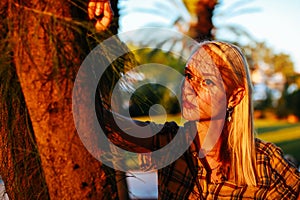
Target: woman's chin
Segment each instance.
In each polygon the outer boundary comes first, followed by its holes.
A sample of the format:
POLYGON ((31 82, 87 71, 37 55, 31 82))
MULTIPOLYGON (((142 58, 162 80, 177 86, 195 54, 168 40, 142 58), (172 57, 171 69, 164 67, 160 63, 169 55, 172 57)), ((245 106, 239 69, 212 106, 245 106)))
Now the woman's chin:
POLYGON ((200 119, 199 116, 189 112, 183 112, 182 116, 185 120, 192 121, 198 121, 200 119))

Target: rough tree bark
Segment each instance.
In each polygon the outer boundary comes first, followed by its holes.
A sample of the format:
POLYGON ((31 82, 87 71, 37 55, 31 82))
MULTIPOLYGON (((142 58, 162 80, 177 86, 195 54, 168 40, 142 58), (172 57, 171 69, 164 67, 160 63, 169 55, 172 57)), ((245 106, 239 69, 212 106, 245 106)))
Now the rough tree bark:
MULTIPOLYGON (((5 102, 2 102, 2 106, 0 114, 1 127, 0 134, 0 173, 5 183, 7 193, 10 199, 49 199, 48 191, 41 166, 40 158, 37 149, 30 121, 22 93, 16 90, 20 89, 20 86, 16 86, 10 89, 10 94, 5 94, 5 102), (19 92, 19 96, 10 96, 13 95, 17 95, 19 92)), ((8 86, 2 82, 0 99, 4 93, 2 91, 4 90, 3 86, 8 86)), ((19 85, 16 81, 16 77, 11 77, 11 81, 19 85)), ((17 74, 12 73, 13 76, 17 74)))
POLYGON ((10 199, 49 199, 47 187, 45 182, 40 159, 37 149, 35 139, 30 120, 19 81, 12 60, 13 52, 11 51, 10 40, 10 25, 8 18, 8 1, 0 1, 0 30, 2 30, 0 37, 0 49, 1 53, 0 58, 0 100, 1 104, 0 109, 0 174, 5 183, 7 193, 10 199))
MULTIPOLYGON (((9 15, 13 24, 13 43, 14 61, 32 124, 50 197, 52 199, 117 199, 117 195, 113 171, 105 167, 88 152, 81 142, 74 125, 72 113, 72 88, 76 73, 89 48, 86 40, 85 29, 78 20, 86 15, 86 3, 66 1, 27 0, 12 2, 9 15)), ((82 114, 84 126, 89 127, 88 115, 90 111, 86 110, 82 114)))

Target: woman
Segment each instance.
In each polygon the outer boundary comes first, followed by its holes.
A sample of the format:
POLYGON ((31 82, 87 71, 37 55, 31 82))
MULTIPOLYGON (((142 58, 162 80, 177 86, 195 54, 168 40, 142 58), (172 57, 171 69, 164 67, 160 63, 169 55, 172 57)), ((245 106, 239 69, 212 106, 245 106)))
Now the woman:
MULTIPOLYGON (((283 158, 281 150, 274 145, 254 138, 252 98, 252 88, 247 64, 245 58, 238 47, 227 43, 214 41, 207 41, 200 44, 187 63, 185 70, 185 79, 182 86, 182 115, 188 121, 182 128, 173 122, 162 125, 146 122, 135 122, 142 126, 151 125, 143 134, 153 135, 156 130, 161 130, 155 136, 141 139, 126 134, 118 128, 109 112, 98 109, 103 115, 99 115, 102 124, 107 131, 107 135, 116 144, 127 149, 141 151, 154 151, 168 144, 177 135, 184 135, 185 144, 189 144, 189 148, 172 163, 158 170, 159 199, 240 199, 244 198, 257 199, 299 199, 299 172, 283 158)), ((118 116, 129 128, 130 122, 122 116, 118 116)), ((146 165, 157 165, 160 160, 154 159, 156 163, 152 163, 147 159, 146 165)), ((160 158, 164 160, 172 156, 173 152, 160 158)))

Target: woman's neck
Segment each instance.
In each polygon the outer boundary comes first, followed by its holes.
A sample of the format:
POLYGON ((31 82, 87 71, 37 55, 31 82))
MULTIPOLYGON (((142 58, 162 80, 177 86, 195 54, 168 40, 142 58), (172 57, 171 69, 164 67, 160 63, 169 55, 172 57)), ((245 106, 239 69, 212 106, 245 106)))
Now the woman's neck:
POLYGON ((200 144, 200 149, 203 154, 209 159, 219 160, 220 155, 221 143, 221 137, 220 139, 223 130, 224 124, 224 120, 210 120, 212 121, 206 120, 208 121, 202 121, 196 122, 196 126, 198 134, 197 136, 198 136, 200 144))

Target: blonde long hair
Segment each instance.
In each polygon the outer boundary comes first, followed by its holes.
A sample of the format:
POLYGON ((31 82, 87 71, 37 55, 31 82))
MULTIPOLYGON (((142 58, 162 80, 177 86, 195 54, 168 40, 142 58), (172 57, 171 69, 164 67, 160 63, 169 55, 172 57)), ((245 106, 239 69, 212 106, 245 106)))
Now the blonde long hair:
POLYGON ((256 175, 255 177, 256 165, 255 140, 254 137, 253 114, 252 95, 252 86, 250 78, 250 74, 248 65, 244 55, 238 47, 229 43, 213 41, 207 41, 200 44, 200 46, 208 52, 218 67, 224 83, 227 97, 231 96, 234 89, 240 88, 244 88, 244 96, 240 102, 233 108, 232 119, 230 122, 226 121, 226 125, 224 126, 228 135, 227 145, 230 153, 230 161, 231 169, 230 174, 238 185, 247 185, 256 186, 256 175))

